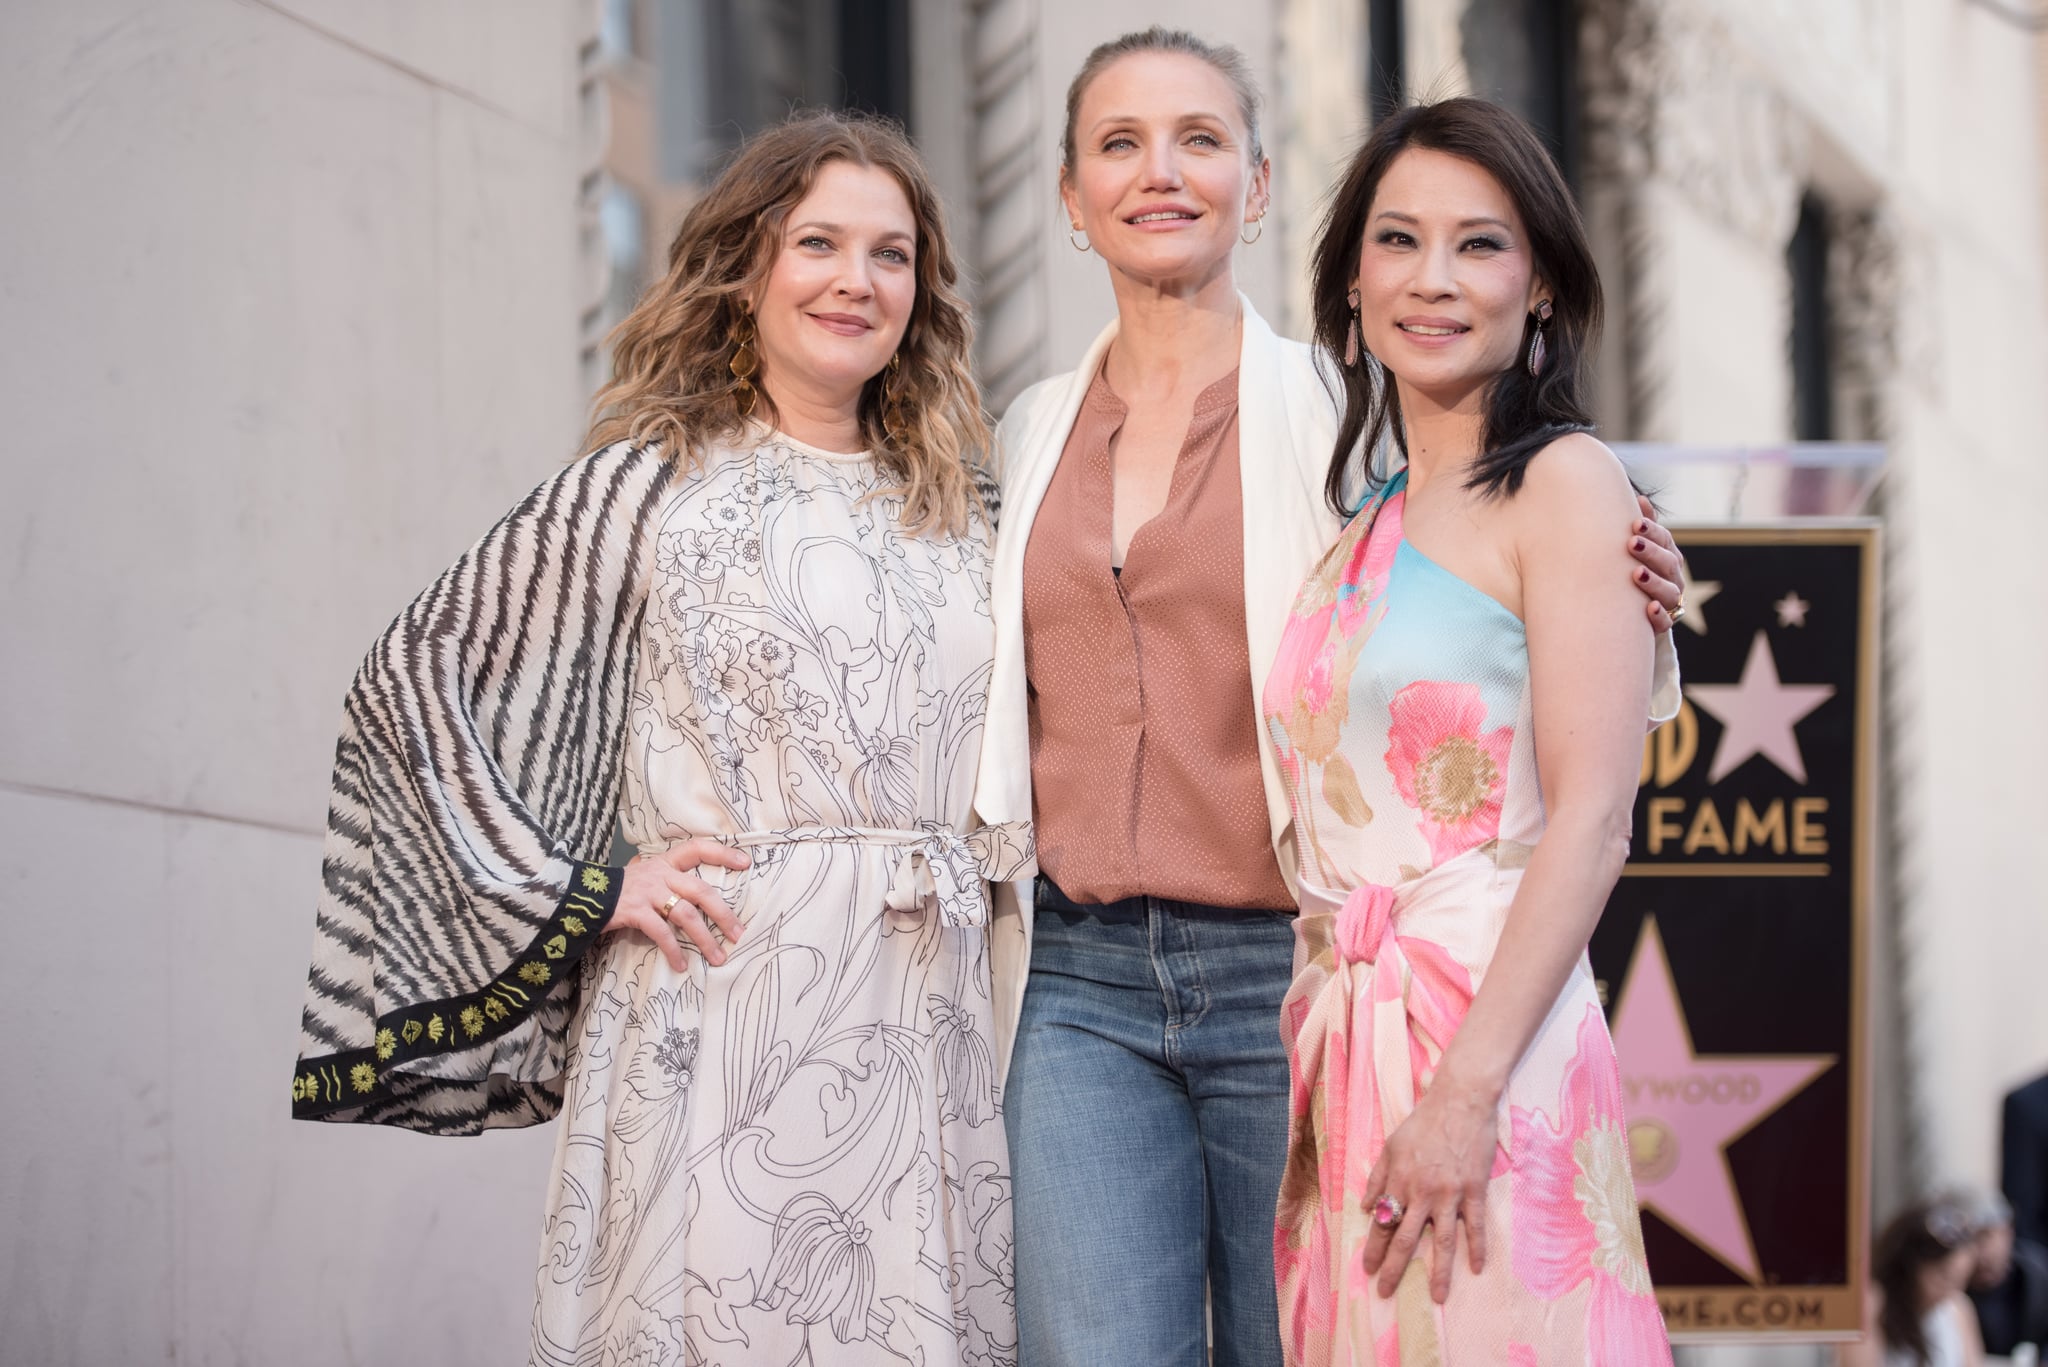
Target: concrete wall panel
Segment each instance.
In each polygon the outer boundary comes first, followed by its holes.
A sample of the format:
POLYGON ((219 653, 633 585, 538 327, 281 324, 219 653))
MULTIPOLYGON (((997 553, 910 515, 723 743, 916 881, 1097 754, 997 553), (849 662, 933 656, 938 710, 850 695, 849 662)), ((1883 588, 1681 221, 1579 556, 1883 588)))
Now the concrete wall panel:
POLYGON ((317 841, 227 822, 185 819, 113 804, 0 793, 0 828, 11 833, 0 867, 8 907, 63 921, 61 949, 13 981, 11 1047, 0 1056, 0 1145, 10 1156, 5 1187, 10 1230, 0 1282, 0 1338, 8 1361, 89 1367, 131 1362, 507 1362, 520 1352, 528 1315, 552 1129, 451 1140, 289 1120, 288 1087, 318 862, 317 841))
POLYGON ((21 944, 0 1018, 0 1152, 8 1235, 0 1260, 0 1359, 68 1367, 143 1362, 502 1362, 517 1359, 526 1333, 551 1130, 458 1141, 290 1121, 287 1090, 319 874, 319 838, 341 695, 365 647, 401 606, 527 489, 573 455, 580 432, 575 51, 578 0, 510 6, 337 6, 331 14, 228 0, 163 5, 81 1, 0 9, 0 317, 0 408, 8 435, 0 493, 0 896, 21 944))
POLYGON ((425 4, 399 0, 257 0, 277 12, 360 49, 368 55, 406 69, 464 99, 511 118, 546 136, 567 138, 574 133, 575 67, 562 61, 596 25, 597 3, 561 3, 557 0, 436 0, 425 4))

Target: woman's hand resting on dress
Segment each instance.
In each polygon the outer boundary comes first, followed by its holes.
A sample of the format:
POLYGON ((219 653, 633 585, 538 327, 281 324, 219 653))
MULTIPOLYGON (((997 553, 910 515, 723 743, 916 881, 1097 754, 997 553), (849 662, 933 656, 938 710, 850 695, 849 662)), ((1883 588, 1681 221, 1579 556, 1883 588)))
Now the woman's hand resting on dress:
POLYGON ((1483 1269, 1486 1253, 1486 1192, 1496 1155, 1498 1099, 1476 1089, 1458 1086, 1441 1075, 1389 1137, 1365 1187, 1368 1212, 1382 1193, 1391 1193, 1406 1209, 1395 1230, 1376 1223, 1364 1251, 1364 1271, 1378 1274, 1379 1295, 1393 1296, 1429 1225, 1435 1252, 1430 1280, 1431 1297, 1440 1305, 1448 1298, 1460 1218, 1464 1220, 1469 1263, 1475 1275, 1483 1269))
POLYGON ((740 871, 751 863, 746 852, 702 837, 689 839, 660 852, 639 854, 628 862, 617 906, 605 929, 606 933, 628 928, 638 930, 657 946, 677 972, 685 971, 685 955, 676 931, 687 937, 710 965, 722 965, 727 953, 713 932, 713 927, 726 943, 737 944, 741 935, 741 923, 714 888, 691 870, 707 864, 740 871))

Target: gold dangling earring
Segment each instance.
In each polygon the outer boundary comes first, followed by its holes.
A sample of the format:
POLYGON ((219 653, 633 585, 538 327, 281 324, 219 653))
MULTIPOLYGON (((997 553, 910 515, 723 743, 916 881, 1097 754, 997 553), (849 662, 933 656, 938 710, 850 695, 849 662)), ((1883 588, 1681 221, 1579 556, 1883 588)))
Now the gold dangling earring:
POLYGON ((756 404, 758 393, 751 380, 758 372, 758 360, 754 349, 756 326, 750 313, 743 311, 732 330, 735 349, 729 363, 729 370, 735 379, 738 411, 742 419, 749 418, 756 404))
POLYGON ((1355 367, 1358 363, 1361 342, 1360 309, 1360 294, 1354 289, 1347 295, 1347 301, 1350 307, 1350 317, 1348 322, 1343 364, 1347 369, 1355 367))
POLYGON ((1252 233, 1249 237, 1245 236, 1242 227, 1240 231, 1240 240, 1246 245, 1252 245, 1259 241, 1263 233, 1263 213, 1252 221, 1252 233))
POLYGON ((902 391, 901 351, 891 356, 884 373, 882 422, 885 434, 893 445, 900 447, 909 428, 901 407, 902 391))
POLYGON ((1070 228, 1070 243, 1076 251, 1085 254, 1090 250, 1091 245, 1080 225, 1076 224, 1070 228))

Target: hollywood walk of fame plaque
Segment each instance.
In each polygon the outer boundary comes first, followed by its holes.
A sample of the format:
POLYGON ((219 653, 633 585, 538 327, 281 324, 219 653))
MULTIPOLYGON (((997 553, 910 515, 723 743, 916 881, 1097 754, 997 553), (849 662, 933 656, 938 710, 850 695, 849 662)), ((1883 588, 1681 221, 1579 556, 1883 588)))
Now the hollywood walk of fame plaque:
POLYGON ((1630 858, 1590 946, 1618 1050, 1648 1265, 1674 1340, 1852 1338, 1860 1331, 1866 1271, 1868 1110, 1864 964, 1871 858, 1877 536, 1871 524, 1800 523, 1778 528, 1711 528, 1675 534, 1687 557, 1688 610, 1677 629, 1685 695, 1680 716, 1647 738, 1630 858))

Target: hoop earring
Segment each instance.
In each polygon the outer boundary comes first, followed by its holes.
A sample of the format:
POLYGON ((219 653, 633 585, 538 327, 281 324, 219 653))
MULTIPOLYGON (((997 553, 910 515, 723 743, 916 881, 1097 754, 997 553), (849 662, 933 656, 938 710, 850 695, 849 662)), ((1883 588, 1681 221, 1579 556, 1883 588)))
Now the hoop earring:
POLYGON ((1086 236, 1085 231, 1076 226, 1070 229, 1069 237, 1070 243, 1075 250, 1084 254, 1090 251, 1091 245, 1086 236))
POLYGON ((757 331, 751 314, 743 312, 733 326, 732 333, 735 350, 727 365, 736 382, 737 406, 742 419, 749 418, 757 402, 758 392, 752 382, 752 377, 758 373, 758 360, 754 348, 757 331))
POLYGON ((882 395, 883 401, 882 423, 885 434, 894 446, 901 447, 909 427, 902 410, 902 380, 901 351, 891 356, 883 375, 882 395))
POLYGON ((1346 296, 1350 311, 1343 360, 1345 368, 1353 368, 1358 364, 1361 341, 1360 296, 1354 289, 1346 296))
POLYGON ((1534 330, 1527 362, 1528 372, 1532 378, 1540 378, 1547 358, 1545 335, 1553 315, 1552 306, 1550 300, 1542 300, 1531 315, 1534 325, 1534 330))
POLYGON ((1259 241, 1263 233, 1263 213, 1258 218, 1253 220, 1252 226, 1253 230, 1251 236, 1245 237, 1241 227, 1240 234, 1240 240, 1246 245, 1251 245, 1259 241))

